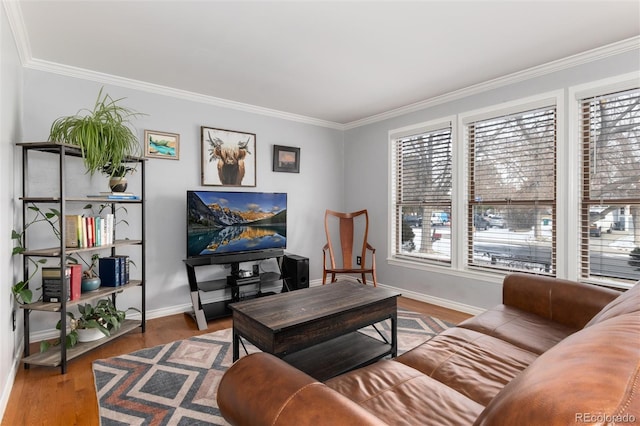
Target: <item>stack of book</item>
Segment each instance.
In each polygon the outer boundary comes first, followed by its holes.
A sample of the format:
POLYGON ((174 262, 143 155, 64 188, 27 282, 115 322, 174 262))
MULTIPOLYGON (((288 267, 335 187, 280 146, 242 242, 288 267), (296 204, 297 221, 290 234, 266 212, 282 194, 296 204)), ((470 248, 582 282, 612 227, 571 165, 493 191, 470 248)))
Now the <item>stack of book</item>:
POLYGON ((122 255, 102 257, 99 260, 99 274, 102 286, 115 287, 124 285, 129 283, 129 256, 122 255))
POLYGON ((65 215, 65 246, 71 248, 85 248, 113 244, 114 240, 113 236, 114 232, 114 215, 110 213, 99 216, 91 216, 87 217, 80 215, 65 215))
POLYGON ((104 198, 112 200, 140 200, 140 197, 128 192, 101 192, 98 194, 91 194, 87 197, 94 198, 104 198))
MULTIPOLYGON (((43 302, 62 302, 62 292, 61 271, 59 267, 42 267, 42 280, 43 302)), ((80 299, 81 293, 82 267, 78 264, 74 264, 65 266, 65 284, 67 288, 67 301, 80 299)))

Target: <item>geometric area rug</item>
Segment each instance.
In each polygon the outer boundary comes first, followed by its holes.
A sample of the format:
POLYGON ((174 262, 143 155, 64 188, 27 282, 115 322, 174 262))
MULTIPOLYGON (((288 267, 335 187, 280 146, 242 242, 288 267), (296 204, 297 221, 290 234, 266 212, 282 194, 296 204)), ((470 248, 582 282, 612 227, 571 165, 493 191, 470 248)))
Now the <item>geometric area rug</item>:
MULTIPOLYGON (((232 329, 227 329, 144 349, 125 355, 94 361, 93 370, 99 408, 101 426, 130 425, 228 425, 220 414, 216 401, 218 383, 226 370, 232 363, 232 329)), ((398 308, 398 355, 405 352, 453 325, 438 319, 398 308)), ((389 331, 391 321, 387 320, 377 327, 384 334, 389 331)), ((257 348, 244 341, 248 353, 259 352, 257 348)), ((369 326, 364 332, 373 336, 379 334, 369 326)))

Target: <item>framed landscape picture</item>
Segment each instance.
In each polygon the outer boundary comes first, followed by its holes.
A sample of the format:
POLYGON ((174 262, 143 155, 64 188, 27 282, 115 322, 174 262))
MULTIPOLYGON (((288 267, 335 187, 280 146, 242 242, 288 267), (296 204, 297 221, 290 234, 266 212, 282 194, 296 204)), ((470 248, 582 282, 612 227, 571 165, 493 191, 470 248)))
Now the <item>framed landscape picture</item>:
POLYGON ((231 186, 256 187, 256 134, 201 126, 202 157, 201 184, 207 186, 231 186))
POLYGON ((274 145, 273 154, 273 171, 282 172, 299 173, 300 163, 300 148, 274 145))
POLYGON ((158 158, 178 160, 179 158, 179 134, 178 134, 148 130, 144 130, 144 141, 145 157, 152 158, 158 158))

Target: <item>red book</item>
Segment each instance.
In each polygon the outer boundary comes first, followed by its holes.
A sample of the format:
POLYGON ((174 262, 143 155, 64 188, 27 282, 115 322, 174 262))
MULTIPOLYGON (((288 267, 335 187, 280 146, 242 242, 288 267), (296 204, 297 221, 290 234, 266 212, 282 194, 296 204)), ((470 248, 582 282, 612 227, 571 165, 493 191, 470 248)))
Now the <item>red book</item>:
POLYGON ((94 245, 94 234, 93 217, 87 217, 87 233, 88 247, 93 247, 94 245))
POLYGON ((81 264, 73 264, 69 266, 71 270, 70 287, 70 300, 76 300, 80 299, 81 293, 82 268, 81 264))

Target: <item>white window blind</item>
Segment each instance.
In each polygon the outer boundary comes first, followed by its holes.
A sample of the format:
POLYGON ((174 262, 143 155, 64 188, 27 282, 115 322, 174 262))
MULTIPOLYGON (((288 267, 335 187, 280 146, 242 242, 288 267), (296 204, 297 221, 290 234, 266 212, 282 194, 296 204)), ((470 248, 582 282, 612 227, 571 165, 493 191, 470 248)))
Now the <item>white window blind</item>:
POLYGON ((636 89, 593 97, 581 100, 582 176, 582 196, 580 224, 581 228, 581 277, 620 281, 634 281, 640 279, 640 89, 636 89))
POLYGON ((445 127, 406 137, 393 140, 394 167, 394 211, 396 216, 394 234, 394 254, 413 258, 428 259, 447 263, 451 261, 451 230, 452 150, 452 131, 451 122, 445 127))
POLYGON ((467 124, 469 147, 468 218, 468 264, 477 267, 555 274, 556 156, 556 106, 550 106, 472 122, 467 124))

